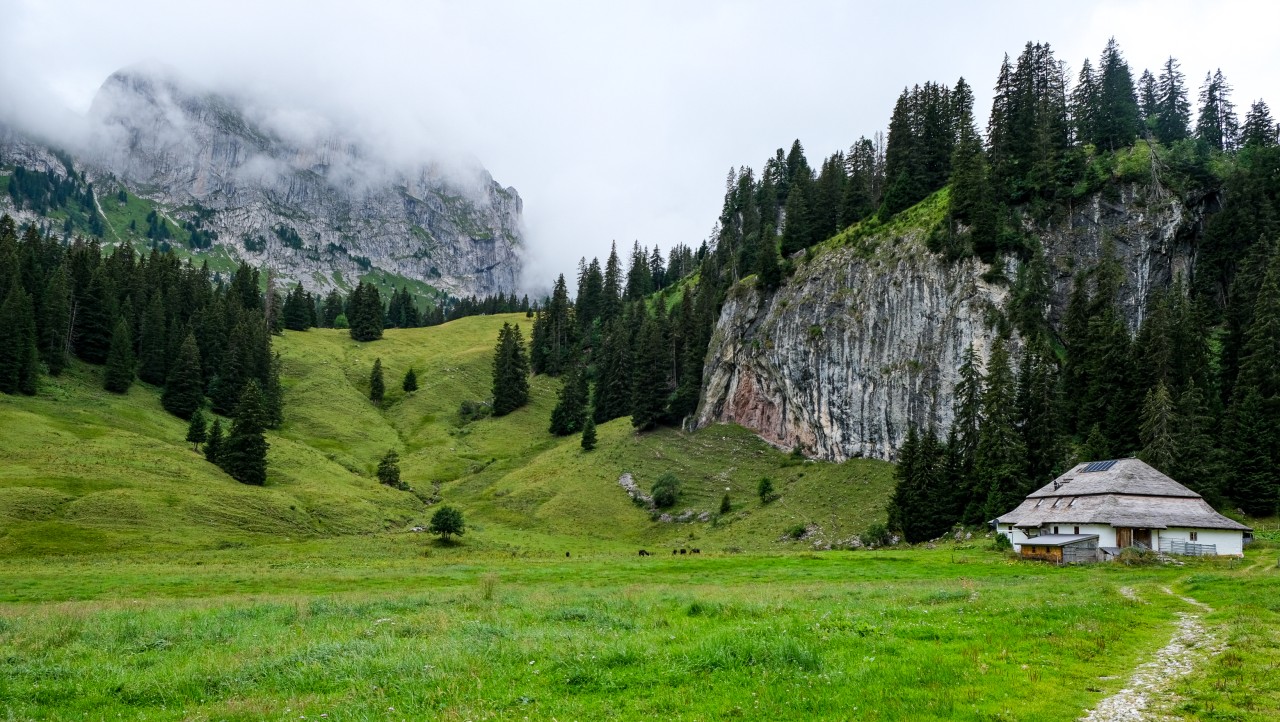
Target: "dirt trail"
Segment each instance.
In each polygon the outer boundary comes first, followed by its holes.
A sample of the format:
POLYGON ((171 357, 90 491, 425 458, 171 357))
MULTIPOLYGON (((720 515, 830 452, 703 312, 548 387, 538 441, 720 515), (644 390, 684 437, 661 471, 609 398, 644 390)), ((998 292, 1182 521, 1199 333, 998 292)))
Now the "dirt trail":
MULTIPOLYGON (((1199 664, 1222 651, 1225 645, 1201 623, 1201 613, 1179 612, 1175 633, 1169 643, 1155 653, 1154 658, 1138 666, 1124 689, 1104 699, 1087 715, 1081 718, 1082 722, 1141 722, 1155 718, 1149 707, 1165 693, 1175 680, 1188 674, 1199 664)), ((1208 605, 1188 597, 1178 597, 1183 601, 1205 612, 1213 611, 1208 605)), ((1164 593, 1173 594, 1168 588, 1163 588, 1164 593)))

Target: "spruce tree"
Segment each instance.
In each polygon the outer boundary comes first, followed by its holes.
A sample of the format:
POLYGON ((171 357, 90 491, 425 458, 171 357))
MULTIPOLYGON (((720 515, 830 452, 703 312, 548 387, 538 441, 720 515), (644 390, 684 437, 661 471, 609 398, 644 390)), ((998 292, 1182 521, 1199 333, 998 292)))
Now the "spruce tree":
POLYGON ((202 412, 198 408, 191 416, 186 437, 186 441, 193 443, 193 451, 200 452, 199 445, 209 439, 206 421, 202 412))
POLYGON ((583 429, 588 399, 588 385, 585 373, 581 368, 575 367, 565 377, 556 405, 551 414, 549 432, 557 436, 564 436, 577 433, 583 429))
POLYGON ((31 299, 24 289, 18 275, 14 273, 6 296, 0 307, 0 392, 11 394, 20 393, 33 396, 36 392, 39 362, 36 340, 36 330, 31 299))
POLYGON ((635 351, 635 364, 633 369, 631 409, 632 426, 641 431, 652 429, 662 422, 668 394, 666 368, 664 361, 664 341, 662 331, 656 319, 646 314, 641 306, 634 312, 644 316, 635 351))
POLYGON ((121 318, 115 328, 112 337, 104 375, 104 388, 109 391, 122 394, 127 392, 135 378, 135 362, 132 338, 127 319, 121 318))
POLYGON ((380 483, 394 488, 403 490, 407 489, 407 485, 403 484, 400 477, 399 454, 393 449, 387 452, 378 463, 376 475, 380 483))
POLYGON ((1233 104, 1230 99, 1231 88, 1219 68, 1215 74, 1207 74, 1199 96, 1201 107, 1196 126, 1196 137, 1213 148, 1222 151, 1231 150, 1234 146, 1238 129, 1238 121, 1233 104))
POLYGON ((758 277, 761 289, 767 293, 776 289, 782 284, 782 272, 778 252, 777 237, 772 224, 766 224, 761 232, 761 248, 758 255, 759 261, 758 277))
POLYGON ((983 419, 975 461, 975 474, 987 484, 984 517, 990 519, 1013 509, 1027 493, 1025 445, 1016 427, 1016 395, 1014 379, 1005 342, 997 337, 993 344, 986 375, 986 385, 983 392, 983 419))
POLYGON ((592 417, 587 416, 583 428, 581 439, 581 448, 585 451, 592 451, 596 447, 597 441, 597 436, 596 425, 592 417))
POLYGON ((631 345, 624 320, 619 318, 610 321, 605 328, 597 375, 598 379, 594 390, 593 417, 596 423, 604 423, 613 419, 629 415, 631 407, 632 367, 631 345))
POLYGON ((110 286, 106 269, 101 266, 92 272, 90 283, 84 295, 77 300, 75 319, 75 352, 82 359, 90 363, 99 364, 105 363, 110 349, 112 310, 114 306, 114 293, 110 286))
POLYGON ((1143 445, 1138 457, 1155 468, 1167 474, 1174 470, 1178 453, 1175 435, 1178 424, 1175 405, 1163 380, 1147 393, 1143 404, 1140 428, 1140 438, 1143 445))
POLYGON ((407 371, 402 382, 402 390, 406 393, 412 393, 418 389, 417 375, 414 369, 411 366, 407 371))
POLYGON ((165 384, 168 368, 167 321, 161 292, 153 292, 146 309, 141 330, 138 376, 142 381, 155 385, 165 384))
POLYGON ((203 402, 203 389, 202 374, 199 351, 194 335, 188 331, 182 343, 177 357, 170 366, 161 399, 162 406, 170 413, 181 418, 190 418, 203 402))
POLYGON ((370 385, 369 398, 374 404, 379 405, 382 403, 385 393, 385 387, 382 367, 380 358, 377 358, 372 368, 370 379, 370 385))
POLYGON ((1253 103, 1240 130, 1240 146, 1245 147, 1262 147, 1275 146, 1280 140, 1278 135, 1280 131, 1272 117, 1268 106, 1262 99, 1253 103))
POLYGON ((225 438, 220 417, 215 417, 209 429, 204 451, 204 455, 209 462, 221 467, 221 456, 225 438))
POLYGON ((1185 77, 1180 70, 1178 61, 1169 56, 1163 67, 1157 84, 1156 113, 1154 132, 1160 143, 1167 145, 1189 137, 1190 110, 1185 83, 1185 77))
POLYGON ((527 403, 529 392, 527 375, 529 367, 522 337, 519 327, 505 323, 499 333, 494 356, 492 381, 493 409, 493 416, 503 416, 527 403))
POLYGON ((1136 93, 1130 68, 1121 54, 1115 39, 1110 38, 1104 50, 1099 65, 1098 111, 1095 120, 1094 144, 1103 149, 1114 150, 1130 146, 1138 134, 1140 115, 1136 93))
POLYGON ((40 308, 41 319, 38 325, 40 336, 40 354, 52 376, 58 376, 67 364, 68 334, 70 322, 70 292, 66 266, 60 263, 54 270, 45 288, 40 308))
POLYGON ((264 402, 260 386, 256 380, 250 380, 246 385, 236 410, 232 426, 219 455, 220 466, 230 475, 242 483, 261 486, 265 484, 268 443, 264 438, 265 414, 264 402))

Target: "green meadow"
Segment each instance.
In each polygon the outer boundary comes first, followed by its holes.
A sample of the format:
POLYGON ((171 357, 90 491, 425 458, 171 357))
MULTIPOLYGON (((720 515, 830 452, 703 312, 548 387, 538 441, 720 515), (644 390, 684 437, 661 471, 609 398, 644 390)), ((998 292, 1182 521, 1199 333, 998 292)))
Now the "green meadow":
POLYGON ((1160 711, 1174 719, 1263 720, 1280 716, 1277 555, 1273 541, 1259 541, 1242 561, 1193 561, 1184 566, 1057 568, 1008 558, 980 537, 915 548, 846 551, 844 543, 883 519, 893 468, 867 459, 838 464, 799 461, 735 426, 636 435, 624 418, 601 426, 595 452, 545 431, 560 382, 535 376, 529 406, 505 417, 466 422, 457 416, 461 402, 487 399, 493 344, 503 321, 531 328, 523 314, 464 319, 441 327, 388 332, 382 341, 357 345, 342 330, 287 333, 275 343, 284 360, 286 423, 270 434, 268 483, 263 489, 238 485, 183 442, 186 424, 162 412, 157 389, 138 383, 123 397, 101 391, 101 369, 76 364, 33 397, 0 397, 0 719, 296 720, 663 719, 1069 720, 1124 686, 1132 669, 1169 641, 1179 613, 1194 612, 1229 647, 1172 688, 1160 711), (674 512, 708 520, 665 523, 630 501, 617 479, 629 472, 645 490, 665 471, 680 477, 683 491, 674 512), (419 531, 440 501, 462 508, 469 528, 457 544, 444 544, 419 531), (398 451, 409 493, 380 486, 373 475, 378 460, 390 448, 398 451), (369 371, 377 357, 385 368, 388 394, 380 408, 367 399, 369 371), (766 475, 780 497, 764 504, 755 489, 766 475), (399 379, 412 366, 420 390, 403 394, 399 379), (1214 607, 1203 613, 1183 596, 1214 607), (732 509, 717 513, 726 492, 732 509))

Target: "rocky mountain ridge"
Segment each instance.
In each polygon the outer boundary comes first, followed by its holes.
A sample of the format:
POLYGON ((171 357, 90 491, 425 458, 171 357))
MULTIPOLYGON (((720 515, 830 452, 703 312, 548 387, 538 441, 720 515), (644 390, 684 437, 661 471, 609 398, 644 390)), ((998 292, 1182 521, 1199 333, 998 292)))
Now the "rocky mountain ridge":
MULTIPOLYGON (((241 102, 217 94, 198 91, 155 69, 129 69, 112 74, 99 91, 89 111, 91 134, 70 165, 46 144, 11 129, 0 129, 0 167, 12 166, 64 176, 74 168, 94 185, 98 197, 124 190, 152 201, 175 226, 193 222, 233 257, 274 271, 315 291, 351 285, 362 275, 375 272, 418 281, 455 296, 515 291, 521 268, 522 202, 514 188, 501 186, 479 165, 459 169, 432 162, 396 164, 381 158, 320 119, 309 118, 296 129, 248 111, 241 102)), ((128 238, 139 230, 114 227, 106 215, 105 241, 128 238)))

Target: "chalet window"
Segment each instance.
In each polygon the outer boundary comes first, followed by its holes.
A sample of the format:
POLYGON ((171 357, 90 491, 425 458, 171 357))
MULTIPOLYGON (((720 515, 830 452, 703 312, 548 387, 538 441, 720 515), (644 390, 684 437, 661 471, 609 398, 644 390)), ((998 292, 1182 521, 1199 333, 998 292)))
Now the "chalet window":
POLYGON ((1198 532, 1194 531, 1189 532, 1190 540, 1191 541, 1197 541, 1198 539, 1198 532))
POLYGON ((1059 528, 1058 526, 1054 526, 1053 528, 1053 532, 1055 535, 1059 534, 1059 528))
POLYGON ((1076 535, 1080 534, 1080 527, 1078 526, 1074 526, 1073 529, 1074 529, 1073 534, 1077 534, 1076 535))

